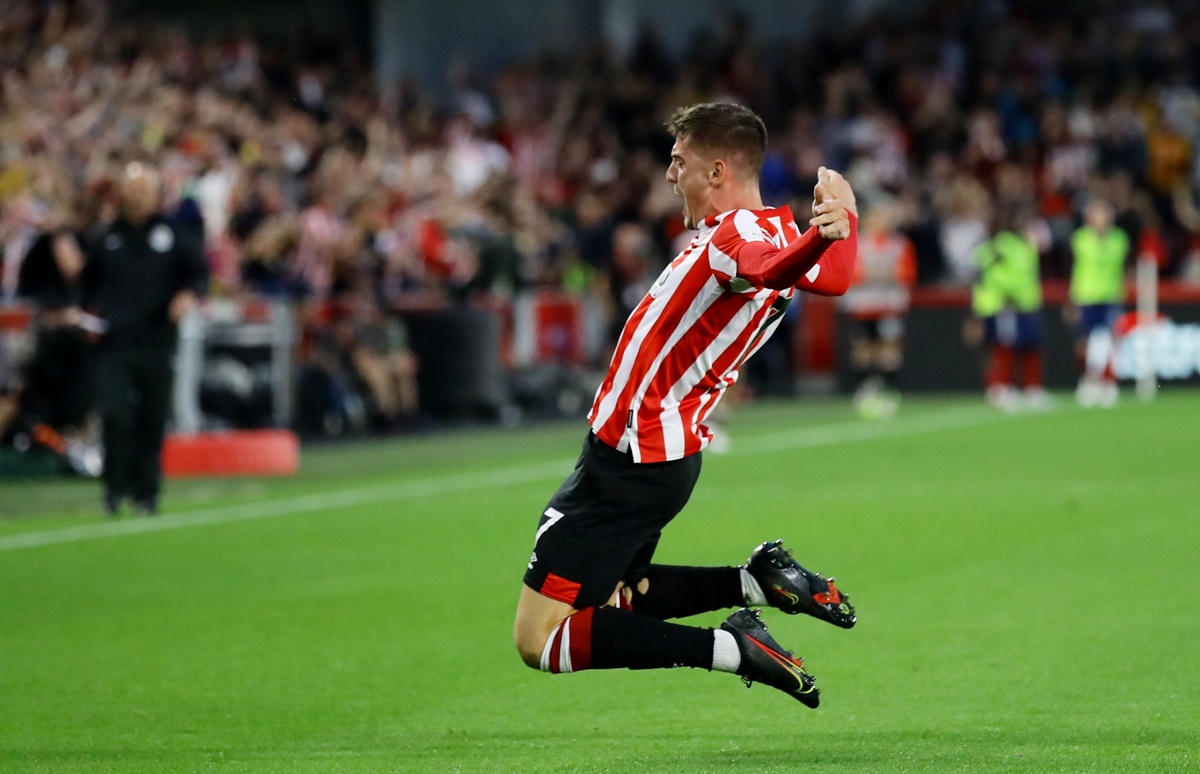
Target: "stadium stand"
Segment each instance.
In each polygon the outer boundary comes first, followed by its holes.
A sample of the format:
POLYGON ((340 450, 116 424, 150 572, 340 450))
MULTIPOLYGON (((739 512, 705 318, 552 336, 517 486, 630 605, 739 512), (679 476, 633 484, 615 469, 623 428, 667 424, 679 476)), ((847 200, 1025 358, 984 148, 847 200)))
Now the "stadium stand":
MULTIPOLYGON (((501 309, 503 361, 510 366, 552 360, 595 364, 606 359, 615 321, 672 254, 680 232, 677 201, 662 174, 668 140, 660 127, 674 106, 704 99, 741 100, 765 117, 773 138, 762 185, 769 198, 803 207, 819 164, 845 170, 865 207, 885 199, 899 206, 900 228, 916 246, 919 286, 913 300, 956 298, 972 279, 971 251, 985 233, 987 212, 997 207, 1028 207, 1043 226, 1043 274, 1053 281, 1069 274, 1069 237, 1088 195, 1110 198, 1140 253, 1153 255, 1167 280, 1200 284, 1200 49, 1195 45, 1200 9, 1188 2, 1035 3, 935 2, 905 20, 874 20, 822 40, 767 47, 743 24, 697 41, 682 58, 671 57, 649 28, 627 57, 618 57, 601 42, 572 55, 529 58, 490 74, 461 78, 456 92, 440 100, 407 82, 378 84, 366 64, 342 61, 336 41, 309 34, 282 41, 245 32, 202 35, 114 15, 103 2, 9 3, 0 23, 0 231, 3 297, 16 296, 21 258, 39 233, 64 226, 84 235, 113 214, 112 180, 127 161, 141 159, 160 165, 177 217, 203 226, 215 297, 284 299, 294 306, 301 343, 299 368, 316 365, 332 324, 366 292, 393 309, 482 306, 501 309), (511 333, 531 318, 536 323, 522 337, 511 333)), ((790 345, 809 368, 830 368, 832 344, 807 332, 790 345)), ((831 332, 830 311, 817 306, 810 324, 831 332)))

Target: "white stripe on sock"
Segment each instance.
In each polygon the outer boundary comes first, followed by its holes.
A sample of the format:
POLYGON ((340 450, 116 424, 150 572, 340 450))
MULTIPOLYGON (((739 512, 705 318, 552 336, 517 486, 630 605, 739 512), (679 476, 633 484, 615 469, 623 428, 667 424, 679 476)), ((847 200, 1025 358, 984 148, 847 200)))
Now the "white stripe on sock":
POLYGON ((564 625, 560 623, 550 633, 544 646, 540 661, 540 669, 544 672, 551 672, 551 650, 558 630, 564 625))

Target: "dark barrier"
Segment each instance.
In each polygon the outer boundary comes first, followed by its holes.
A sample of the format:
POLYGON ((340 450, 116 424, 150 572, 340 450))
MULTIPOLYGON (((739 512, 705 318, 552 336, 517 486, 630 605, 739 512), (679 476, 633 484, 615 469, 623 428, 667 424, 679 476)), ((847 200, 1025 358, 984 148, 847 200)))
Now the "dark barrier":
POLYGON ((433 415, 446 417, 493 416, 506 401, 504 389, 505 382, 500 355, 500 326, 498 316, 490 310, 456 308, 452 309, 417 311, 402 314, 408 326, 411 346, 419 361, 418 376, 421 406, 433 415))
MULTIPOLYGON (((963 323, 972 317, 968 291, 917 294, 905 325, 905 361, 901 384, 905 391, 919 392, 938 391, 983 391, 984 348, 968 346, 963 337, 963 323)), ((1060 303, 1048 303, 1041 313, 1045 335, 1044 360, 1044 381, 1047 389, 1074 389, 1078 379, 1073 346, 1073 333, 1063 320, 1061 299, 1065 296, 1065 288, 1048 286, 1046 296, 1060 303)), ((1200 323, 1200 291, 1164 293, 1158 311, 1177 324, 1200 323)), ((837 328, 838 386, 845 392, 853 391, 853 375, 849 367, 850 319, 839 313, 837 328)), ((1131 310, 1135 307, 1131 298, 1125 309, 1131 310)), ((1194 383, 1199 380, 1194 376, 1187 382, 1194 383)))

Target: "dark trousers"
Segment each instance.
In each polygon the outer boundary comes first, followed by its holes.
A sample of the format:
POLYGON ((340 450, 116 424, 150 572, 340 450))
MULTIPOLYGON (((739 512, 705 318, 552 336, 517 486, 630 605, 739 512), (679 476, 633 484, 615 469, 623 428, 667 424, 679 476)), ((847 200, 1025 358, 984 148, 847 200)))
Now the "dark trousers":
POLYGON ((105 450, 104 478, 108 495, 117 498, 131 496, 137 501, 151 501, 157 498, 161 484, 161 453, 173 384, 173 350, 161 347, 142 348, 105 348, 101 353, 98 366, 98 400, 103 422, 103 439, 105 450))

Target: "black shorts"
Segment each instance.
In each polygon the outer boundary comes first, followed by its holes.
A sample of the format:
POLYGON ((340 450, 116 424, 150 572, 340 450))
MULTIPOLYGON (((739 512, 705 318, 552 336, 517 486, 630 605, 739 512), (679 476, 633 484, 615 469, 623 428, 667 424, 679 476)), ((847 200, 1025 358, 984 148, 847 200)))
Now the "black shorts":
POLYGON ((629 455, 613 449, 589 432, 576 466, 548 503, 536 532, 534 550, 524 577, 525 584, 546 596, 562 601, 578 609, 602 605, 609 599, 620 580, 635 582, 644 577, 663 529, 686 505, 700 473, 701 455, 697 453, 676 461, 636 464, 629 455))

